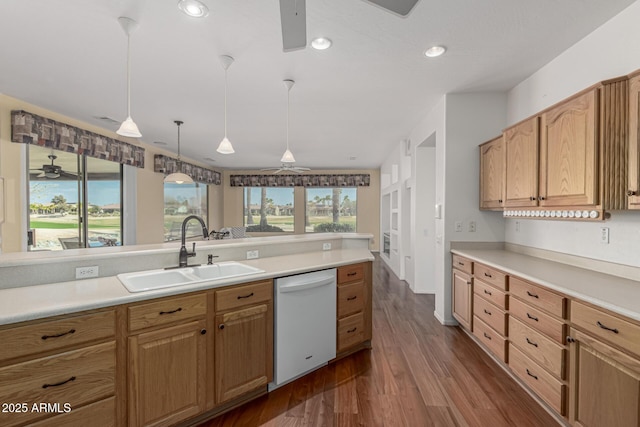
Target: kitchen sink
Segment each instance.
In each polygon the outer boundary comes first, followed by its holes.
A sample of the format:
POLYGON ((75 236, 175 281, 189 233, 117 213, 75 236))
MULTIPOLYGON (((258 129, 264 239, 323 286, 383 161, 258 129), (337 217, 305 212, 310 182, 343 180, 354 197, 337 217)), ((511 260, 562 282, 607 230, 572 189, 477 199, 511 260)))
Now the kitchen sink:
POLYGON ((234 261, 206 265, 168 270, 153 270, 120 274, 116 275, 123 285, 132 293, 203 282, 207 281, 211 281, 265 272, 263 270, 234 261))

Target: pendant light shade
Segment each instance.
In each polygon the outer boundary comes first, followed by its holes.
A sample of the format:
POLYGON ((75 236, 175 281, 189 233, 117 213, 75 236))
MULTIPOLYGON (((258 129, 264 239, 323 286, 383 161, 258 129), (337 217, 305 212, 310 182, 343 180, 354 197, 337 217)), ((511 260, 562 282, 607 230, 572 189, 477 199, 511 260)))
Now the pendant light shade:
POLYGON ((116 132, 119 135, 127 137, 139 138, 142 136, 137 126, 131 117, 131 108, 130 95, 131 91, 130 64, 130 35, 137 27, 137 22, 130 18, 126 17, 119 17, 118 20, 125 33, 127 36, 127 117, 116 132))
POLYGON ((281 163, 294 163, 295 159, 292 153, 289 148, 289 126, 290 104, 289 96, 291 89, 296 82, 292 80, 284 80, 283 82, 287 90, 287 105, 286 128, 286 150, 283 155, 281 159, 281 163))
POLYGON ((222 154, 233 154, 235 151, 232 145, 227 136, 227 71, 230 66, 234 61, 233 57, 226 55, 222 55, 224 56, 220 56, 220 60, 225 72, 224 99, 224 126, 225 130, 223 139, 220 143, 216 151, 222 154))
POLYGON ((182 172, 182 164, 180 154, 180 127, 184 122, 177 120, 173 122, 178 126, 178 154, 176 168, 176 172, 172 173, 164 178, 164 183, 174 183, 178 184, 189 183, 193 183, 193 179, 188 175, 182 172))

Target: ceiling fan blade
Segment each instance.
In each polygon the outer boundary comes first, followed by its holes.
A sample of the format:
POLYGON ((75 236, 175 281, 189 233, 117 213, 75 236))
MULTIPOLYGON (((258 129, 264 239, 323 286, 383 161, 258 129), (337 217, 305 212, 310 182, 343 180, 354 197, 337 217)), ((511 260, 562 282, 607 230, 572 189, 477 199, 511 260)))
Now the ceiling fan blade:
POLYGON ((305 48, 307 43, 306 30, 306 0, 280 0, 280 10, 282 30, 283 46, 283 51, 288 52, 305 48))
POLYGON ((374 4, 391 12, 402 17, 406 17, 412 10, 419 0, 363 0, 367 2, 374 4))

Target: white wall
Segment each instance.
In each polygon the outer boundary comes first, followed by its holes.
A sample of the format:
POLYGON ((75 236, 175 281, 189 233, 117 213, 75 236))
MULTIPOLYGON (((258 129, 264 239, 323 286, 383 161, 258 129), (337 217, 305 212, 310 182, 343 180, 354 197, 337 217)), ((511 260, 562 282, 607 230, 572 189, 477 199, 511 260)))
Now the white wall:
POLYGON ((412 237, 413 247, 411 252, 414 263, 414 285, 412 289, 417 293, 427 293, 432 294, 436 292, 435 280, 436 236, 436 222, 434 214, 434 208, 436 201, 436 152, 435 145, 436 136, 434 133, 415 149, 415 161, 417 166, 415 170, 415 183, 413 187, 414 208, 411 213, 412 219, 412 237))
MULTIPOLYGON (((560 55, 508 93, 508 123, 513 124, 597 82, 629 73, 640 68, 640 2, 635 2, 625 10, 560 55)), ((565 222, 520 220, 520 232, 515 232, 515 219, 506 220, 506 241, 513 243, 640 267, 640 259, 637 255, 640 251, 640 213, 614 211, 610 220, 602 223, 565 222), (600 227, 608 227, 610 231, 610 245, 599 244, 600 227)))

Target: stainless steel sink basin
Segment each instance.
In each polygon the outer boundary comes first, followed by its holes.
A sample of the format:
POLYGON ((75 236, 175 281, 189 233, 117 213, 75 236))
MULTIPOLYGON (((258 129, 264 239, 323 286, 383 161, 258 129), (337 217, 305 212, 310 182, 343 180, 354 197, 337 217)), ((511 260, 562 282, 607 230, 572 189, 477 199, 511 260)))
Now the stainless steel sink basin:
POLYGON ((153 270, 120 274, 116 276, 126 288, 132 293, 202 282, 218 280, 234 277, 265 272, 263 270, 237 262, 232 261, 208 265, 168 270, 153 270))

